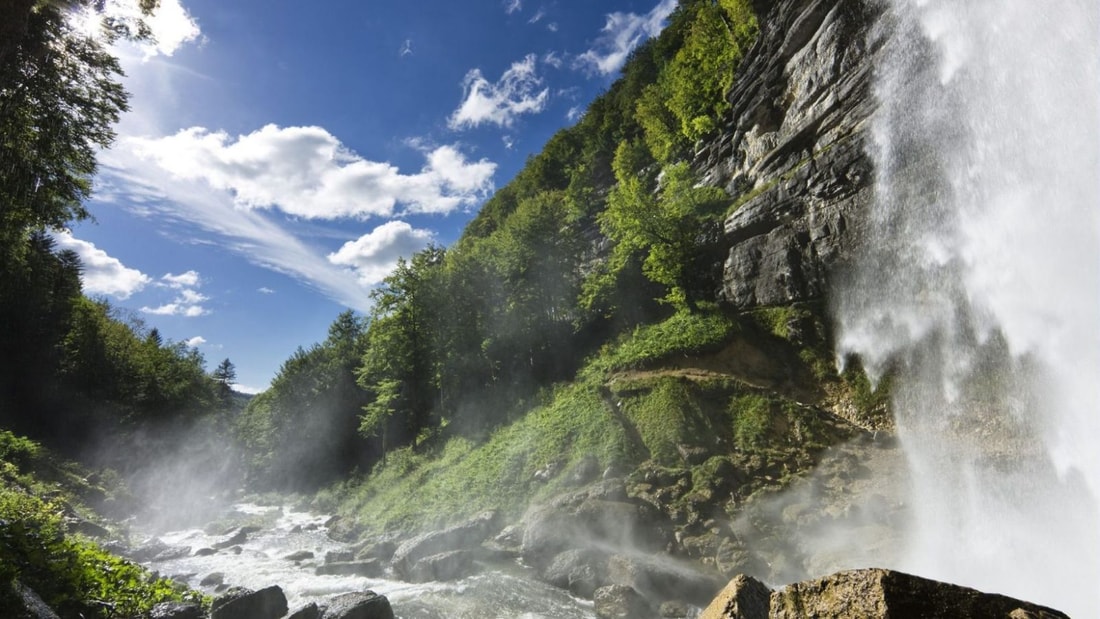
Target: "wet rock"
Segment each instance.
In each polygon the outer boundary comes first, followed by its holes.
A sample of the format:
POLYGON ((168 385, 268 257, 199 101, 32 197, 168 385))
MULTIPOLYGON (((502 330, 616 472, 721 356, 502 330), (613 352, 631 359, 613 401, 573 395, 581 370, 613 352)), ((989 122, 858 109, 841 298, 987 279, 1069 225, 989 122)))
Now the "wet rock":
POLYGON ((561 552, 575 548, 590 548, 596 545, 634 548, 644 551, 663 551, 672 540, 666 519, 651 505, 628 498, 622 480, 614 480, 607 482, 601 482, 583 490, 560 496, 548 503, 531 507, 523 519, 524 532, 521 552, 524 559, 533 566, 543 568, 561 552))
POLYGON ((393 567, 398 576, 408 579, 416 563, 426 557, 456 550, 467 550, 476 548, 499 528, 497 512, 489 511, 481 514, 463 523, 442 530, 419 535, 404 542, 398 547, 393 556, 393 567))
POLYGON ((285 619, 321 619, 322 615, 322 609, 315 603, 311 603, 289 613, 285 619))
POLYGON ((771 590, 759 581, 740 573, 730 581, 726 586, 704 610, 699 619, 767 619, 769 614, 771 590))
POLYGON ((225 574, 221 572, 213 572, 202 579, 199 584, 204 587, 216 587, 225 583, 225 574))
POLYGON ((226 597, 219 598, 212 607, 211 619, 278 619, 284 616, 288 610, 287 599, 279 586, 272 586, 253 592, 246 590, 232 594, 233 598, 218 605, 218 601, 226 597))
POLYGON ((653 609, 642 595, 629 586, 619 585, 611 585, 597 589, 594 594, 594 603, 596 615, 600 619, 643 619, 654 615, 653 609))
POLYGON ((572 549, 558 554, 542 572, 542 579, 549 584, 568 590, 578 597, 589 599, 593 597, 595 590, 607 582, 608 566, 608 557, 606 553, 595 549, 572 549))
POLYGON ((647 598, 657 602, 672 600, 682 600, 702 606, 710 602, 722 586, 722 579, 715 574, 701 570, 698 566, 666 556, 631 556, 617 555, 610 558, 608 565, 608 578, 610 583, 629 586, 647 598))
POLYGON ((191 554, 191 547, 169 547, 159 553, 150 560, 153 562, 160 562, 169 561, 186 557, 191 554))
POLYGON ((317 567, 315 571, 316 575, 347 575, 369 577, 373 578, 382 577, 384 570, 382 563, 376 559, 361 561, 340 561, 328 563, 317 567))
POLYGON ((1008 617, 1032 617, 1038 619, 1069 619, 1059 611, 995 594, 988 594, 970 588, 939 582, 885 569, 865 569, 841 572, 819 579, 792 584, 771 594, 769 619, 797 619, 809 616, 834 617, 840 619, 885 619, 889 617, 951 617, 955 619, 1002 619, 1008 617))
POLYGON ((217 549, 207 547, 205 548, 201 548, 195 551, 194 556, 199 557, 210 556, 218 553, 217 549))
POLYGON ((324 559, 325 564, 339 563, 351 561, 355 558, 355 554, 353 551, 345 550, 333 551, 326 552, 324 559))
POLYGON ((668 619, 685 619, 690 615, 691 611, 689 605, 681 601, 668 601, 661 604, 659 608, 659 616, 668 619))
POLYGON ((303 550, 291 553, 283 557, 285 561, 286 560, 296 562, 312 559, 316 556, 313 552, 303 550))
POLYGON ((131 550, 123 555, 137 562, 148 562, 160 554, 166 551, 170 548, 167 544, 159 539, 154 538, 131 550))
POLYGON ((477 551, 468 549, 450 551, 424 557, 418 560, 407 573, 406 578, 411 582, 450 581, 472 575, 476 570, 474 561, 477 556, 477 551))
POLYGON ((323 615, 324 619, 394 619, 392 608, 387 598, 370 591, 342 594, 332 599, 323 615))
POLYGON ((359 560, 375 559, 387 561, 392 557, 398 546, 397 542, 393 539, 389 538, 374 538, 363 543, 355 550, 354 559, 359 560))
POLYGON ((241 527, 231 532, 218 541, 213 544, 213 548, 220 550, 232 547, 244 543, 248 538, 249 532, 246 527, 241 527))
POLYGON ((204 615, 201 606, 195 604, 174 602, 166 602, 155 605, 149 612, 148 619, 203 619, 204 615))

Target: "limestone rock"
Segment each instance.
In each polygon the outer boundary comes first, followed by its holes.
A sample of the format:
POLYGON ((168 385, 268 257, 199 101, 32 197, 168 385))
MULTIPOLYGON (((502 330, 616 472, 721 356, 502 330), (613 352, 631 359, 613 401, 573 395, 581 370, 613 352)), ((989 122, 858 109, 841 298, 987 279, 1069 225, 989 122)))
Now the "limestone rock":
POLYGON ((431 532, 414 537, 401 544, 393 554, 393 570, 402 578, 408 578, 417 562, 425 557, 456 550, 466 550, 476 548, 499 529, 498 513, 490 511, 479 515, 465 522, 440 531, 431 532))
POLYGON ((216 606, 211 613, 211 619, 278 619, 284 616, 288 610, 287 600, 281 588, 277 586, 273 586, 253 592, 249 592, 239 596, 235 596, 230 601, 216 606))
POLYGON ((703 612, 698 619, 767 619, 769 614, 771 590, 762 583, 748 576, 741 574, 734 577, 703 612))
POLYGON ((370 591, 349 593, 337 596, 331 600, 323 615, 324 619, 394 619, 392 608, 387 598, 370 591))
POLYGON ((984 593, 970 588, 935 581, 885 569, 865 569, 840 572, 820 579, 792 584, 772 594, 770 619, 797 619, 809 616, 832 617, 838 619, 869 619, 895 617, 950 617, 954 619, 1005 619, 1011 617, 1034 617, 1038 619, 1069 619, 1066 615, 1058 611, 1000 595, 984 593))
POLYGON ((653 610, 643 596, 632 588, 624 585, 609 585, 596 590, 594 596, 595 613, 599 619, 646 619, 655 615, 653 610))

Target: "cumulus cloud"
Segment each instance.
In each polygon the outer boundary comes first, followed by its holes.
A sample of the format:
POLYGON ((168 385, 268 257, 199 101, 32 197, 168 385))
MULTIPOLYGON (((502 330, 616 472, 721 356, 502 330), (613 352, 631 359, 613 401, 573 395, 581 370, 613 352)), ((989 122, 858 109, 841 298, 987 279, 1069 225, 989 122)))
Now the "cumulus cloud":
POLYGON ((150 39, 137 43, 146 60, 158 55, 171 56, 185 44, 201 40, 201 30, 197 22, 179 0, 161 0, 151 16, 142 15, 138 0, 104 0, 101 13, 90 10, 85 11, 81 20, 81 27, 91 33, 97 30, 102 19, 106 18, 130 25, 144 22, 151 34, 150 39))
POLYGON ((162 138, 128 138, 123 145, 139 157, 149 160, 177 178, 190 181, 201 180, 218 190, 229 192, 236 206, 245 209, 278 209, 290 215, 313 219, 391 217, 400 203, 406 213, 448 213, 466 205, 472 205, 493 190, 492 179, 497 165, 484 159, 471 163, 453 146, 441 146, 426 154, 427 164, 417 173, 405 174, 389 163, 368 161, 345 148, 338 139, 321 127, 284 127, 269 124, 256 132, 232 138, 226 132, 193 127, 162 138))
POLYGON ((180 274, 166 274, 160 278, 160 284, 175 289, 179 289, 187 287, 192 288, 197 287, 201 282, 201 278, 197 271, 191 270, 180 274))
POLYGON ((210 313, 207 309, 197 305, 189 305, 182 303, 174 302, 155 307, 143 306, 140 311, 151 315, 166 316, 200 317, 210 313))
POLYGON ((204 337, 200 336, 196 336, 187 340, 185 343, 188 347, 195 348, 208 342, 204 337))
POLYGON ((514 62, 496 83, 489 82, 477 68, 469 71, 463 82, 464 98, 462 103, 449 119, 449 126, 453 129, 464 129, 490 123, 502 127, 510 127, 518 116, 524 114, 539 113, 545 108, 549 98, 549 88, 543 88, 543 80, 536 75, 537 55, 529 54, 522 61, 514 62))
POLYGON ((92 243, 74 238, 69 231, 54 233, 54 238, 59 249, 74 251, 80 259, 82 266, 81 278, 84 291, 92 295, 109 295, 121 300, 126 299, 152 282, 152 278, 138 270, 126 267, 118 260, 97 247, 92 243))
POLYGON ((592 48, 577 57, 574 63, 574 67, 588 72, 609 75, 617 71, 622 67, 630 53, 647 38, 655 36, 664 28, 666 19, 676 7, 678 0, 662 0, 652 10, 644 15, 632 13, 615 12, 607 15, 605 25, 592 48))
POLYGON ((202 284, 202 279, 198 272, 190 270, 180 274, 166 274, 160 278, 156 285, 177 291, 175 298, 172 302, 153 307, 149 306, 143 306, 140 311, 149 314, 163 316, 199 317, 210 314, 209 310, 200 304, 209 300, 208 296, 195 289, 202 284))
POLYGON ((431 231, 414 228, 404 221, 391 221, 379 226, 369 233, 346 243, 338 251, 328 255, 328 259, 332 264, 349 267, 354 270, 361 282, 366 285, 373 285, 381 282, 396 266, 399 258, 408 257, 427 246, 434 237, 431 231))

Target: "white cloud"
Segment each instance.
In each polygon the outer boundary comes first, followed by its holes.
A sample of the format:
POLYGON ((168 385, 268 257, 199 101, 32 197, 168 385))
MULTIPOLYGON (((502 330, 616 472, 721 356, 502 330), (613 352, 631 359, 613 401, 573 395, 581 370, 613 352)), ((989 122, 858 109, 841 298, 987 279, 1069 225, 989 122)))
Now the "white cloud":
POLYGON ((540 8, 535 15, 531 17, 528 21, 529 24, 535 24, 543 18, 546 14, 545 10, 540 8))
POLYGON ((576 58, 573 67, 604 75, 612 74, 620 69, 631 52, 646 39, 657 35, 664 27, 666 18, 670 15, 677 5, 677 0, 661 0, 659 4, 645 15, 617 12, 606 15, 605 25, 593 47, 576 58))
POLYGON ((184 303, 174 302, 155 307, 144 306, 140 308, 141 312, 153 315, 166 316, 200 317, 211 313, 205 308, 198 305, 188 305, 184 303))
POLYGON ((151 278, 139 270, 126 267, 121 262, 89 242, 74 238, 68 231, 53 234, 59 250, 72 250, 79 256, 82 266, 81 276, 83 288, 86 293, 94 295, 109 295, 119 299, 126 299, 152 282, 151 278))
POLYGON ((454 146, 442 146, 426 154, 427 164, 416 174, 404 174, 389 163, 367 161, 350 151, 322 127, 280 127, 270 124, 257 131, 232 139, 227 133, 195 127, 162 138, 127 138, 122 146, 182 180, 203 180, 215 189, 230 193, 236 206, 246 209, 277 208, 290 215, 319 219, 389 217, 396 212, 396 204, 403 204, 407 213, 449 213, 465 205, 472 205, 493 190, 491 179, 497 165, 484 159, 470 163, 454 146))
MULTIPOLYGON (((116 147, 101 154, 101 167, 97 181, 110 186, 109 200, 125 208, 144 212, 179 236, 187 235, 191 225, 216 236, 218 245, 240 254, 254 264, 291 276, 320 291, 333 300, 357 311, 368 312, 372 305, 368 290, 361 286, 354 274, 327 261, 325 251, 309 245, 285 227, 265 216, 265 212, 237 207, 231 193, 173 175, 150 159, 137 156, 122 140, 116 147)), ((104 199, 105 193, 99 192, 96 199, 104 199)))
POLYGON ((210 299, 207 296, 194 290, 188 289, 183 289, 180 293, 180 297, 181 302, 191 304, 198 304, 210 299))
POLYGON ((195 348, 208 342, 207 340, 201 336, 196 336, 187 340, 185 343, 188 347, 195 348))
POLYGON ((580 118, 583 114, 584 110, 579 106, 573 106, 567 111, 566 116, 567 120, 571 122, 575 121, 580 118))
POLYGON ((189 288, 193 288, 199 286, 201 282, 201 278, 197 271, 192 270, 177 275, 169 273, 164 275, 160 279, 161 284, 174 289, 189 288))
POLYGON ((402 57, 413 54, 412 45, 412 39, 406 39, 403 44, 399 51, 399 56, 402 57))
POLYGON ((505 10, 507 14, 511 14, 518 11, 522 9, 522 4, 521 0, 507 0, 505 3, 505 10))
POLYGON ((478 126, 483 123, 491 123, 503 127, 510 127, 518 115, 542 112, 549 98, 549 89, 542 87, 543 82, 536 74, 536 56, 530 53, 521 61, 513 63, 495 84, 485 79, 479 69, 469 71, 463 83, 464 100, 448 121, 451 129, 463 129, 478 126))
POLYGON ((542 60, 543 63, 556 68, 561 68, 563 64, 563 60, 560 55, 553 51, 550 51, 543 55, 542 60))
POLYGON ((249 395, 257 395, 262 392, 267 390, 264 388, 259 388, 238 383, 232 384, 232 389, 237 392, 249 395))
POLYGON ((267 295, 275 294, 277 292, 275 290, 267 287, 262 287, 258 289, 258 292, 267 295))
POLYGON ((416 252, 423 249, 430 243, 434 236, 431 231, 414 228, 404 221, 391 221, 379 226, 369 233, 356 240, 347 242, 338 251, 328 255, 328 259, 332 264, 350 267, 355 271, 360 281, 366 285, 373 285, 382 281, 396 266, 399 258, 403 257, 407 258, 416 252))
POLYGON ((201 40, 201 30, 196 20, 178 0, 160 0, 152 15, 146 16, 141 13, 138 0, 104 0, 101 13, 90 9, 85 11, 79 21, 79 27, 91 34, 98 30, 100 22, 104 18, 115 20, 133 27, 142 20, 151 32, 151 39, 134 43, 123 41, 120 45, 136 45, 147 60, 158 55, 171 56, 185 44, 201 40))
POLYGON ((502 141, 506 149, 511 150, 515 147, 515 137, 508 135, 502 136, 502 141))
POLYGON ((551 32, 556 32, 559 30, 559 26, 557 22, 551 22, 547 24, 546 28, 551 32))

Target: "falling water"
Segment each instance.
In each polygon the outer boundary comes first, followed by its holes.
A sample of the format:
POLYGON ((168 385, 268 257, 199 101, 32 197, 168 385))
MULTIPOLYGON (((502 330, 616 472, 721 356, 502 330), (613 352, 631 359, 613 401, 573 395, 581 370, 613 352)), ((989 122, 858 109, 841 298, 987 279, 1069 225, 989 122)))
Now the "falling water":
POLYGON ((858 353, 873 379, 891 375, 896 418, 912 476, 912 528, 901 570, 1049 604, 1076 616, 1100 616, 1100 243, 1100 4, 1095 0, 888 0, 879 35, 885 43, 875 80, 879 109, 874 122, 872 155, 876 163, 876 198, 857 268, 834 295, 841 357, 858 353))

